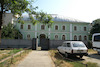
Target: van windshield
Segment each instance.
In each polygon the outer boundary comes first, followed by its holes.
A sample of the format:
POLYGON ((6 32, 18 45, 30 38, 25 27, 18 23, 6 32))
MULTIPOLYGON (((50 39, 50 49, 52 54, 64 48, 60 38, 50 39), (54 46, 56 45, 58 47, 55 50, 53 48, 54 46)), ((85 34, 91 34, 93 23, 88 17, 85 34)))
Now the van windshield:
POLYGON ((100 43, 100 35, 96 35, 95 37, 94 35, 94 41, 99 41, 100 43))
POLYGON ((78 43, 80 42, 76 43, 73 43, 73 47, 85 47, 84 43, 78 43))

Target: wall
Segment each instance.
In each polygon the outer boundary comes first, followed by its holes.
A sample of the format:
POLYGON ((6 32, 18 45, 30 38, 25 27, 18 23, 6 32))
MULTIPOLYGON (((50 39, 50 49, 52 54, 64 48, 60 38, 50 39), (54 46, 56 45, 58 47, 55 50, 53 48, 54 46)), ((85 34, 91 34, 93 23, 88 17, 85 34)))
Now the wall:
POLYGON ((17 39, 19 40, 15 39, 2 39, 1 42, 0 48, 21 48, 32 47, 32 40, 23 40, 17 39))
MULTIPOLYGON (((52 49, 53 48, 57 48, 57 47, 62 45, 62 43, 66 40, 50 40, 50 48, 52 49)), ((88 47, 88 42, 87 41, 83 41, 87 47, 88 47)))
MULTIPOLYGON (((18 39, 19 40, 15 39, 2 39, 1 42, 0 48, 21 48, 32 47, 33 43, 32 45, 33 41, 35 43, 34 41, 30 40, 24 40, 26 39, 22 40, 18 39)), ((50 44, 49 45, 50 49, 55 48, 56 48, 61 45, 62 45, 62 43, 66 40, 50 40, 49 42, 50 44)), ((87 41, 82 41, 86 44, 87 48, 88 46, 87 47, 88 43, 87 41)), ((33 48, 35 46, 34 44, 33 48)))

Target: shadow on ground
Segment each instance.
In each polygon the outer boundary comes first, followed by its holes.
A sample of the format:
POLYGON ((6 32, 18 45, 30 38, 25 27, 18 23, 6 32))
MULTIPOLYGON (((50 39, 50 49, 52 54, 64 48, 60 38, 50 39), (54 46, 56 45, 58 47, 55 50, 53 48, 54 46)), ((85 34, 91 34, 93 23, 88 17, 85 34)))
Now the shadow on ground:
POLYGON ((86 57, 94 58, 95 59, 99 59, 100 61, 100 54, 99 56, 96 52, 95 54, 90 54, 86 57))
POLYGON ((68 58, 65 58, 65 55, 64 54, 58 53, 59 52, 55 53, 55 58, 61 60, 61 59, 72 60, 72 61, 82 61, 86 59, 79 58, 78 56, 70 56, 68 58), (61 55, 62 55, 64 58, 61 57, 61 55), (60 55, 61 54, 61 55, 60 55))

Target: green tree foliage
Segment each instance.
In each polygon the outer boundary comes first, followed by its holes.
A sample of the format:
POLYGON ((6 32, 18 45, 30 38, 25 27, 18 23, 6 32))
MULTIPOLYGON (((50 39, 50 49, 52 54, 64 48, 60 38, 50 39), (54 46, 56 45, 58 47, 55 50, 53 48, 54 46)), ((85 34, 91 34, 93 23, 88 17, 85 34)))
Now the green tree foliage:
MULTIPOLYGON (((18 14, 20 16, 18 20, 19 23, 24 23, 24 21, 22 20, 23 16, 22 18, 22 13, 26 12, 27 13, 29 14, 30 19, 34 26, 37 22, 39 22, 44 24, 48 24, 48 26, 49 28, 52 24, 53 23, 52 18, 51 16, 43 12, 36 12, 36 9, 39 7, 35 6, 37 7, 32 6, 32 5, 34 1, 35 0, 0 0, 0 9, 1 7, 0 12, 0 44, 1 42, 1 27, 3 22, 3 18, 2 18, 4 13, 7 13, 5 12, 10 10, 12 14, 13 12, 14 15, 18 14)), ((14 33, 15 33, 13 36, 15 36, 15 34, 17 33, 13 32, 14 33)), ((10 33, 9 36, 11 37, 10 33)), ((6 32, 5 34, 7 34, 6 32)))
POLYGON ((3 26, 2 30, 2 34, 1 38, 4 39, 22 39, 22 35, 19 31, 19 30, 16 29, 13 24, 10 23, 6 26, 7 25, 3 26))
POLYGON ((92 35, 95 33, 100 33, 100 19, 96 19, 98 20, 94 20, 92 26, 91 30, 90 31, 89 39, 92 40, 92 35))

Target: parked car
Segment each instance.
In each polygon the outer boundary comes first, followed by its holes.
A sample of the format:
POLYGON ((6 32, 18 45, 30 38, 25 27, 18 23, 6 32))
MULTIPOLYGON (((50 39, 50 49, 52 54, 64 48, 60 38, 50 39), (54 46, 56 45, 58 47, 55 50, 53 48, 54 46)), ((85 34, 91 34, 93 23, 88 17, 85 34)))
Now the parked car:
POLYGON ((67 57, 70 55, 75 55, 76 57, 76 55, 80 56, 81 59, 84 55, 88 55, 88 50, 84 43, 80 41, 66 41, 64 42, 63 43, 63 44, 57 48, 60 53, 65 54, 66 58, 67 57))

